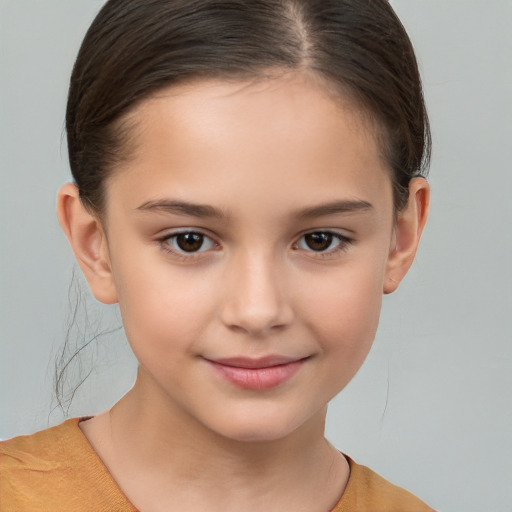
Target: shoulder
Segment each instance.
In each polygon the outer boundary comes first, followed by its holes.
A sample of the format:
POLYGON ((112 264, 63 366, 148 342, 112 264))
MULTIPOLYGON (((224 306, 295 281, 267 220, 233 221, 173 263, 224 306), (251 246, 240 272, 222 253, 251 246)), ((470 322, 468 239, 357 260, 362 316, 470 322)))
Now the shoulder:
POLYGON ((338 505, 332 512, 347 512, 355 510, 359 512, 434 512, 434 510, 408 491, 389 482, 367 467, 356 463, 347 456, 350 466, 350 476, 343 496, 338 505))
POLYGON ((74 418, 59 425, 27 436, 22 436, 0 443, 0 512, 7 512, 24 510, 39 511, 90 510, 90 505, 121 506, 115 510, 132 510, 112 483, 111 477, 81 432, 78 426, 79 418, 74 418))
POLYGON ((62 424, 30 435, 19 436, 0 443, 0 459, 2 483, 5 484, 5 478, 9 477, 11 479, 16 475, 21 475, 28 472, 32 473, 41 471, 56 470, 62 469, 68 465, 66 445, 73 439, 71 433, 73 426, 79 420, 68 420, 62 424))

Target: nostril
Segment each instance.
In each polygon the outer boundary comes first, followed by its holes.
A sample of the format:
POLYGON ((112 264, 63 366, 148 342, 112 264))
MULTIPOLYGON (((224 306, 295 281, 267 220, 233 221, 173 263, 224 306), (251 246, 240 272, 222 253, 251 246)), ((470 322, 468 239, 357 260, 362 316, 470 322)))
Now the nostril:
POLYGON ((257 311, 246 306, 240 305, 237 307, 233 306, 225 308, 223 314, 223 322, 231 331, 244 332, 253 335, 258 335, 265 334, 271 331, 285 329, 291 322, 292 317, 291 310, 288 305, 281 303, 276 303, 275 307, 257 311))
POLYGON ((272 255, 267 252, 254 255, 254 251, 243 251, 237 255, 226 275, 221 316, 223 324, 233 331, 249 333, 253 336, 260 336, 274 330, 281 330, 290 324, 294 316, 288 294, 283 289, 285 285, 283 280, 285 275, 284 269, 276 268, 272 255))

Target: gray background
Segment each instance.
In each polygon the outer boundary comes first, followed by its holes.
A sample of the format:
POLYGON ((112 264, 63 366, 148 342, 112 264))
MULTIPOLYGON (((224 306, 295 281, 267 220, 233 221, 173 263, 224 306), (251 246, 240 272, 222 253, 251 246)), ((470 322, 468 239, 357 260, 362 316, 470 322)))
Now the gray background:
MULTIPOLYGON (((512 100, 512 2, 507 0, 394 0, 393 4, 409 32, 420 59, 434 136, 434 154, 430 179, 433 192, 431 217, 415 265, 398 293, 385 298, 381 325, 373 350, 359 374, 330 407, 327 434, 336 446, 389 479, 413 491, 440 511, 512 511, 512 346, 511 340, 512 284, 512 172, 512 100)), ((52 396, 53 361, 65 336, 73 259, 54 216, 56 189, 69 178, 63 130, 66 89, 71 67, 83 34, 102 2, 97 0, 0 0, 0 376, 0 439, 28 432, 62 421, 52 396)), ((69 415, 94 413, 108 407, 128 389, 134 378, 135 365, 120 333, 101 338, 83 357, 83 372, 94 368, 89 380, 76 397, 69 415)), ((119 324, 115 307, 97 307, 91 303, 88 312, 92 332, 119 324)), ((81 321, 70 335, 78 340, 84 337, 81 321)))

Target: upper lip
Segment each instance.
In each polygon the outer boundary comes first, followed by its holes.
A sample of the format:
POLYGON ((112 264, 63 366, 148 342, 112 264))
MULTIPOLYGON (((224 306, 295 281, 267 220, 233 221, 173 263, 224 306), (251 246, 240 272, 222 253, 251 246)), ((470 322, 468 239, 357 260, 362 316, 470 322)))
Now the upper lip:
POLYGON ((258 369, 288 364, 307 359, 304 357, 291 357, 276 355, 255 358, 241 357, 236 357, 212 359, 207 359, 211 362, 222 365, 241 368, 258 369))

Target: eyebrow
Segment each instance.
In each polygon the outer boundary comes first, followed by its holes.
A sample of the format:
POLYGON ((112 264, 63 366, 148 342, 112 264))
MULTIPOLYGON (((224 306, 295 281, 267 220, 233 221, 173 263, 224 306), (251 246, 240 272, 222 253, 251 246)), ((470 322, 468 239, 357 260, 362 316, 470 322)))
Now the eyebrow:
POLYGON ((297 217, 301 219, 308 219, 331 215, 349 213, 355 213, 355 212, 372 210, 373 208, 372 204, 363 200, 340 200, 306 208, 296 212, 297 217))
MULTIPOLYGON (((165 199, 161 200, 147 201, 135 209, 145 212, 150 212, 154 211, 171 214, 189 216, 201 218, 207 218, 224 219, 229 216, 222 210, 209 205, 176 200, 165 199)), ((369 202, 362 200, 339 200, 310 207, 296 211, 293 216, 303 220, 330 215, 349 213, 371 210, 374 207, 369 202)))
POLYGON ((222 219, 228 216, 221 210, 209 205, 188 202, 175 200, 165 200, 158 200, 145 202, 136 209, 138 210, 151 212, 152 211, 203 218, 213 218, 222 219))

